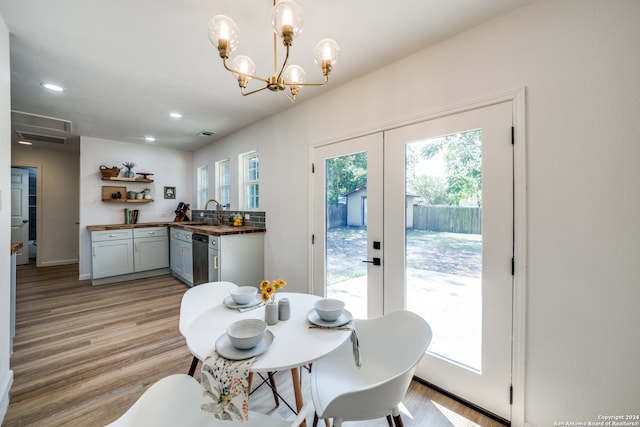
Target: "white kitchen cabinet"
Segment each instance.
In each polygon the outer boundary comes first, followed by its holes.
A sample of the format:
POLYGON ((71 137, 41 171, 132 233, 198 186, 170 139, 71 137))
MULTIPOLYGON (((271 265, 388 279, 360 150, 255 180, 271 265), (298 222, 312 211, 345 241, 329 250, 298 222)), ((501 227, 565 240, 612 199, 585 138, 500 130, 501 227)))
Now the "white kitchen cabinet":
POLYGON ((256 233, 234 234, 218 236, 209 236, 209 281, 229 281, 241 286, 248 285, 257 286, 264 278, 264 233, 258 232, 256 233))
POLYGON ((171 270, 172 274, 184 282, 189 286, 193 286, 193 279, 192 234, 191 232, 178 229, 172 229, 171 234, 171 270))
POLYGON ((93 280, 107 277, 133 273, 134 269, 133 258, 133 234, 131 229, 124 230, 115 230, 95 231, 91 233, 92 245, 92 278, 93 280))
POLYGON ((169 267, 169 243, 167 227, 146 227, 144 228, 134 228, 133 233, 134 257, 134 271, 139 272, 169 267))
POLYGON ((167 226, 155 226, 129 229, 114 229, 91 231, 92 251, 92 284, 97 285, 154 276, 169 273, 169 243, 167 226))

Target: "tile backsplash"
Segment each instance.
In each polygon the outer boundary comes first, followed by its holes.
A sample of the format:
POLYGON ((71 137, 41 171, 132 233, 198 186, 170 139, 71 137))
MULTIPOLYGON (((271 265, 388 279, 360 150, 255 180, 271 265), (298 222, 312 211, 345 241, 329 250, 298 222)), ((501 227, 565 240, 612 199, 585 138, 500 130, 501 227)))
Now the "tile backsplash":
MULTIPOLYGON (((244 226, 266 228, 266 213, 263 211, 246 211, 230 210, 221 212, 222 220, 222 224, 233 225, 232 217, 239 213, 244 219, 244 226), (246 218, 248 214, 249 219, 246 218)), ((191 213, 191 220, 200 222, 217 223, 217 214, 216 210, 193 210, 191 213)))

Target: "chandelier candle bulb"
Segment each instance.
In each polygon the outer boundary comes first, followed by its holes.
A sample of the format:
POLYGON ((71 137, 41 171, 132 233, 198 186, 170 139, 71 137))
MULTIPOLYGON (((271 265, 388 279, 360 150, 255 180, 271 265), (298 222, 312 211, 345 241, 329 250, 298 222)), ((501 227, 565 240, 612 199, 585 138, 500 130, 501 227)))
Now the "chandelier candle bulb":
POLYGON ((229 35, 229 30, 227 24, 224 22, 222 22, 220 28, 220 34, 219 39, 221 42, 225 42, 228 43, 229 35))
POLYGON ((292 26, 293 22, 292 13, 290 9, 285 9, 283 12, 283 20, 282 18, 283 26, 283 31, 287 28, 291 31, 293 30, 292 26))
POLYGON ((239 43, 239 34, 238 27, 232 19, 224 15, 216 15, 211 20, 209 24, 208 33, 210 41, 213 45, 217 47, 221 58, 226 59, 228 58, 230 53, 235 50, 239 43))

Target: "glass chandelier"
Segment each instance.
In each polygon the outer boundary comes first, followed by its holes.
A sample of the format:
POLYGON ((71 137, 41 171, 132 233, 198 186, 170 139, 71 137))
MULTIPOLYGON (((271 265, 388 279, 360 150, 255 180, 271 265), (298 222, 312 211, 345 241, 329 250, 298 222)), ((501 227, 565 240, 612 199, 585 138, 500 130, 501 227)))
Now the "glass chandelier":
POLYGON ((322 39, 316 46, 314 52, 315 62, 321 67, 324 81, 316 83, 307 83, 305 70, 297 65, 287 65, 290 49, 294 39, 302 32, 303 20, 301 9, 293 0, 273 0, 273 13, 272 24, 274 32, 273 41, 274 74, 266 78, 255 75, 256 69, 254 62, 248 57, 243 55, 237 56, 228 62, 230 53, 235 50, 239 43, 239 32, 238 27, 232 19, 224 15, 216 15, 210 21, 208 30, 209 38, 213 45, 217 47, 225 69, 233 73, 238 82, 243 96, 250 95, 268 89, 274 92, 282 92, 294 103, 301 86, 322 86, 328 84, 328 79, 333 67, 340 58, 340 50, 338 44, 330 39, 322 39), (286 52, 284 61, 278 71, 277 62, 277 36, 282 39, 286 52), (248 83, 253 79, 260 81, 265 85, 253 90, 246 91, 248 83), (285 91, 288 87, 290 94, 285 91))

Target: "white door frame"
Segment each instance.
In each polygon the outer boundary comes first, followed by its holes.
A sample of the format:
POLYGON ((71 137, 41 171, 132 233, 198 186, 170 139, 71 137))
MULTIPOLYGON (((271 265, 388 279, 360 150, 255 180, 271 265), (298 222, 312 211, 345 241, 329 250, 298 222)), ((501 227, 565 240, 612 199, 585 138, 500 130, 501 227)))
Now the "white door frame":
MULTIPOLYGON (((309 151, 309 160, 313 159, 313 148, 333 142, 340 142, 351 138, 426 121, 502 102, 511 101, 513 105, 514 147, 514 171, 513 175, 514 201, 514 249, 513 330, 512 371, 513 399, 511 417, 511 425, 522 427, 525 423, 525 375, 526 335, 527 253, 527 193, 526 150, 525 87, 515 89, 477 99, 410 118, 358 131, 355 135, 344 136, 310 146, 309 151)), ((313 220, 311 216, 313 200, 310 192, 309 204, 310 208, 309 219, 310 236, 313 232, 313 220)), ((313 267, 312 248, 309 253, 309 265, 313 267)), ((310 267, 309 280, 311 284, 313 272, 310 267)), ((310 191, 313 180, 310 178, 310 191)))

